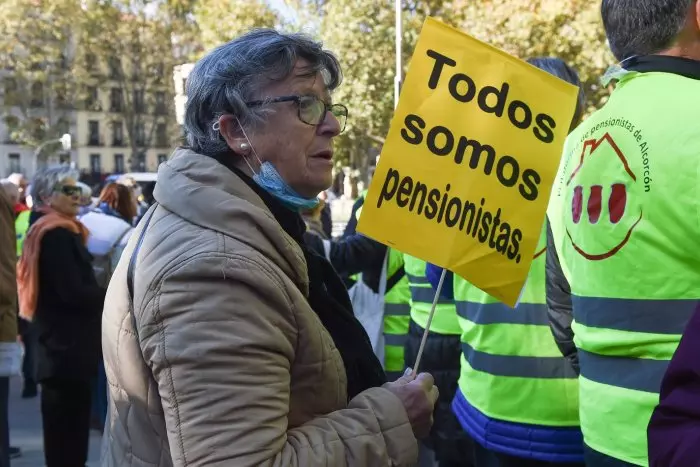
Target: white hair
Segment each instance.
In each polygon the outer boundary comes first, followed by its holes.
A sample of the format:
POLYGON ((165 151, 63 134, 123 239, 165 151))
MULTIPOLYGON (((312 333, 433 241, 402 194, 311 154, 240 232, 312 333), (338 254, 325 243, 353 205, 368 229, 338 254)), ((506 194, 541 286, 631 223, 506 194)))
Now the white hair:
POLYGON ((19 190, 18 186, 8 179, 0 179, 0 185, 10 199, 13 204, 17 203, 19 200, 19 190))
POLYGON ((35 206, 41 206, 45 204, 45 199, 52 195, 58 186, 66 179, 71 178, 77 182, 79 178, 79 172, 67 165, 49 168, 36 173, 31 184, 30 194, 35 206))

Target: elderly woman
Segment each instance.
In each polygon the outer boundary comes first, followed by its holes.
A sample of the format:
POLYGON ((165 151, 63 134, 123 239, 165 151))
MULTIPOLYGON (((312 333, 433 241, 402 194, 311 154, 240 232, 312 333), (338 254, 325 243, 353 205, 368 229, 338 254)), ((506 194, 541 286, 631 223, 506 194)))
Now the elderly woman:
POLYGON ((150 465, 161 466, 414 466, 418 449, 416 438, 428 434, 437 393, 430 375, 408 376, 387 384, 363 328, 353 316, 346 291, 330 264, 304 247, 304 224, 298 212, 316 206, 318 193, 331 185, 332 141, 343 129, 348 112, 344 106, 332 103, 331 94, 342 78, 337 60, 318 43, 301 34, 282 34, 272 30, 255 30, 214 50, 196 64, 187 82, 186 132, 190 149, 179 149, 159 170, 154 205, 134 233, 110 284, 103 323, 104 351, 110 390, 110 411, 102 466, 150 465))
POLYGON ((80 205, 81 190, 76 184, 78 172, 66 167, 47 169, 37 174, 32 185, 32 195, 35 205, 17 271, 19 291, 20 315, 33 323, 37 341, 37 380, 42 385, 41 398, 46 466, 84 466, 87 459, 91 405, 91 381, 95 377, 100 357, 100 324, 105 291, 96 282, 91 263, 91 256, 86 248, 87 230, 76 218, 80 205))

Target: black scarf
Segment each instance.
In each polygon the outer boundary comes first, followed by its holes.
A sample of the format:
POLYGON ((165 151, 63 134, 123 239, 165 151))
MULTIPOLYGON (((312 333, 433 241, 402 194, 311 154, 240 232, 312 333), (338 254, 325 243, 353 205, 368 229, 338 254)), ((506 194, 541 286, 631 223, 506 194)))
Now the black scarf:
POLYGON ((303 239, 306 227, 300 215, 287 208, 279 201, 263 189, 242 171, 232 165, 233 156, 228 154, 219 156, 211 156, 238 176, 261 198, 285 232, 296 241, 302 250, 307 263, 309 282, 309 304, 331 336, 342 358, 346 370, 348 401, 364 390, 384 384, 386 379, 383 369, 372 349, 370 341, 364 329, 352 312, 352 306, 345 286, 329 262, 306 246, 303 239))

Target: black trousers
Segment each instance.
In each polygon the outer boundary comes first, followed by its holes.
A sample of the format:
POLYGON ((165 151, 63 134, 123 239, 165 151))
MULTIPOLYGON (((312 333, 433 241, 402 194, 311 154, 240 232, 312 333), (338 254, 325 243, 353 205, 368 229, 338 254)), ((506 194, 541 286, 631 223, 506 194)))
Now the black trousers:
POLYGON ((88 454, 91 408, 91 385, 90 380, 69 380, 58 378, 51 378, 42 381, 41 402, 45 459, 47 467, 84 467, 87 461, 88 454))
POLYGON ((34 386, 36 383, 36 338, 34 328, 32 324, 19 317, 20 329, 20 333, 22 337, 22 341, 24 346, 24 356, 22 366, 22 373, 25 386, 34 386))
POLYGON ((584 464, 568 463, 558 463, 534 460, 521 458, 508 455, 489 450, 475 442, 474 453, 475 467, 584 467, 584 464))
POLYGON ((584 453, 586 465, 588 467, 636 467, 635 465, 606 455, 592 449, 588 446, 584 444, 584 453))

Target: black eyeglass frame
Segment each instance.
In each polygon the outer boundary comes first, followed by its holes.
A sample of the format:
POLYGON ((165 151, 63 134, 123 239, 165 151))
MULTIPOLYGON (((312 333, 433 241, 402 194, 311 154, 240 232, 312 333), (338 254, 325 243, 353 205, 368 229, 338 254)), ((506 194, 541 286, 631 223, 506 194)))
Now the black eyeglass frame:
POLYGON ((348 110, 346 106, 342 104, 329 104, 316 96, 312 95, 287 95, 261 100, 249 101, 244 104, 248 107, 255 107, 271 103, 294 102, 297 104, 297 111, 299 120, 308 125, 313 126, 317 126, 321 124, 325 118, 327 113, 331 112, 335 118, 338 118, 333 111, 334 108, 343 110, 345 119, 344 120, 340 132, 342 133, 345 129, 348 117, 348 110), (308 122, 301 117, 301 100, 304 98, 309 98, 314 99, 324 105, 324 112, 320 117, 319 121, 315 123, 308 122))
POLYGON ((63 195, 71 197, 80 197, 82 194, 82 189, 78 186, 69 186, 60 184, 54 185, 54 192, 63 194, 63 195))

